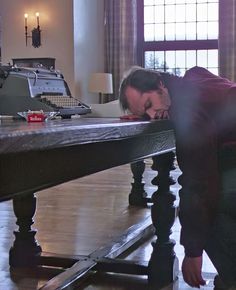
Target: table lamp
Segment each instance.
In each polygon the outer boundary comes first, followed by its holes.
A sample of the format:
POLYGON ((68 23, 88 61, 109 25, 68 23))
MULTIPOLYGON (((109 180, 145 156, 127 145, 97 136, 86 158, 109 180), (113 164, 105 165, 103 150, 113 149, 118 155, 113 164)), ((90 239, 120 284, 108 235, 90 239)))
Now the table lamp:
POLYGON ((95 93, 99 93, 99 102, 100 104, 104 102, 103 95, 106 94, 111 94, 113 93, 113 89, 112 74, 108 73, 92 73, 89 80, 89 92, 95 93))

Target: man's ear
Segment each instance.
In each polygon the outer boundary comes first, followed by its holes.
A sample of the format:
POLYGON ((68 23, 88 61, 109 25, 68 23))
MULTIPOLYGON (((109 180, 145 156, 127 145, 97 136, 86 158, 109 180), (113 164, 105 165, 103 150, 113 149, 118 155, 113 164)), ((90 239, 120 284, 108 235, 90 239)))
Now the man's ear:
POLYGON ((160 88, 166 88, 166 87, 162 81, 160 81, 160 88))

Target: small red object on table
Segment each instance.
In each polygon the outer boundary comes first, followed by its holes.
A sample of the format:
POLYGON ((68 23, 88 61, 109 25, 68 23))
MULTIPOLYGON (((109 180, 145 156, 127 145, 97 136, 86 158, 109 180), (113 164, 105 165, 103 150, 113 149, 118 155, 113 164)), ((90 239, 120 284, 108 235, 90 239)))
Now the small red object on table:
POLYGON ((141 120, 141 117, 136 115, 131 114, 127 114, 127 115, 120 116, 120 119, 123 120, 141 120))
POLYGON ((31 111, 33 112, 29 112, 27 115, 27 121, 30 122, 44 122, 44 121, 46 117, 44 113, 42 112, 37 112, 31 111))

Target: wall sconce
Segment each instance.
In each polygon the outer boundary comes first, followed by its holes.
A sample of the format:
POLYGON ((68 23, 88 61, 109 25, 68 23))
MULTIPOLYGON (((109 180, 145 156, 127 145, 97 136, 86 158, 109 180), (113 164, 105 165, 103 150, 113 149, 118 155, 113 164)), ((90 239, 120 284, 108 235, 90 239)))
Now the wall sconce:
POLYGON ((25 24, 25 35, 26 47, 28 43, 28 38, 32 38, 32 46, 36 48, 40 47, 41 45, 41 31, 39 23, 39 14, 38 12, 35 14, 37 22, 37 27, 32 29, 31 35, 28 35, 28 26, 27 22, 28 18, 28 14, 26 13, 24 14, 25 24))

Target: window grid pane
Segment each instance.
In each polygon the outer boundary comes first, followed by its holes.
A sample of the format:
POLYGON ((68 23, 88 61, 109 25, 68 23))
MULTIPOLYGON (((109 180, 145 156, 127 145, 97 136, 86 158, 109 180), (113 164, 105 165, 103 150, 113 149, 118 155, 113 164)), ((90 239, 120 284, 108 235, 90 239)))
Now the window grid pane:
POLYGON ((194 66, 201 66, 206 68, 216 74, 218 74, 218 49, 212 49, 210 50, 184 50, 162 51, 145 51, 144 67, 146 68, 165 71, 168 72, 173 73, 180 76, 184 75, 185 71, 190 68, 194 66))
POLYGON ((147 46, 144 49, 144 67, 152 69, 162 70, 179 75, 183 75, 187 69, 197 65, 205 67, 214 73, 218 74, 218 47, 217 42, 212 46, 213 42, 218 40, 218 26, 219 0, 144 0, 144 43, 147 42, 147 46), (194 41, 197 46, 193 46, 194 41))
POLYGON ((159 41, 158 33, 155 29, 156 24, 163 24, 164 28, 165 40, 170 40, 209 39, 218 38, 218 4, 219 0, 144 0, 144 41, 159 41), (191 25, 196 28, 192 31, 188 29, 188 25, 191 25), (180 31, 180 27, 185 27, 184 31, 180 31), (150 28, 146 29, 147 24, 150 28), (150 26, 154 26, 151 30, 150 26), (177 24, 182 24, 182 26, 177 24))

